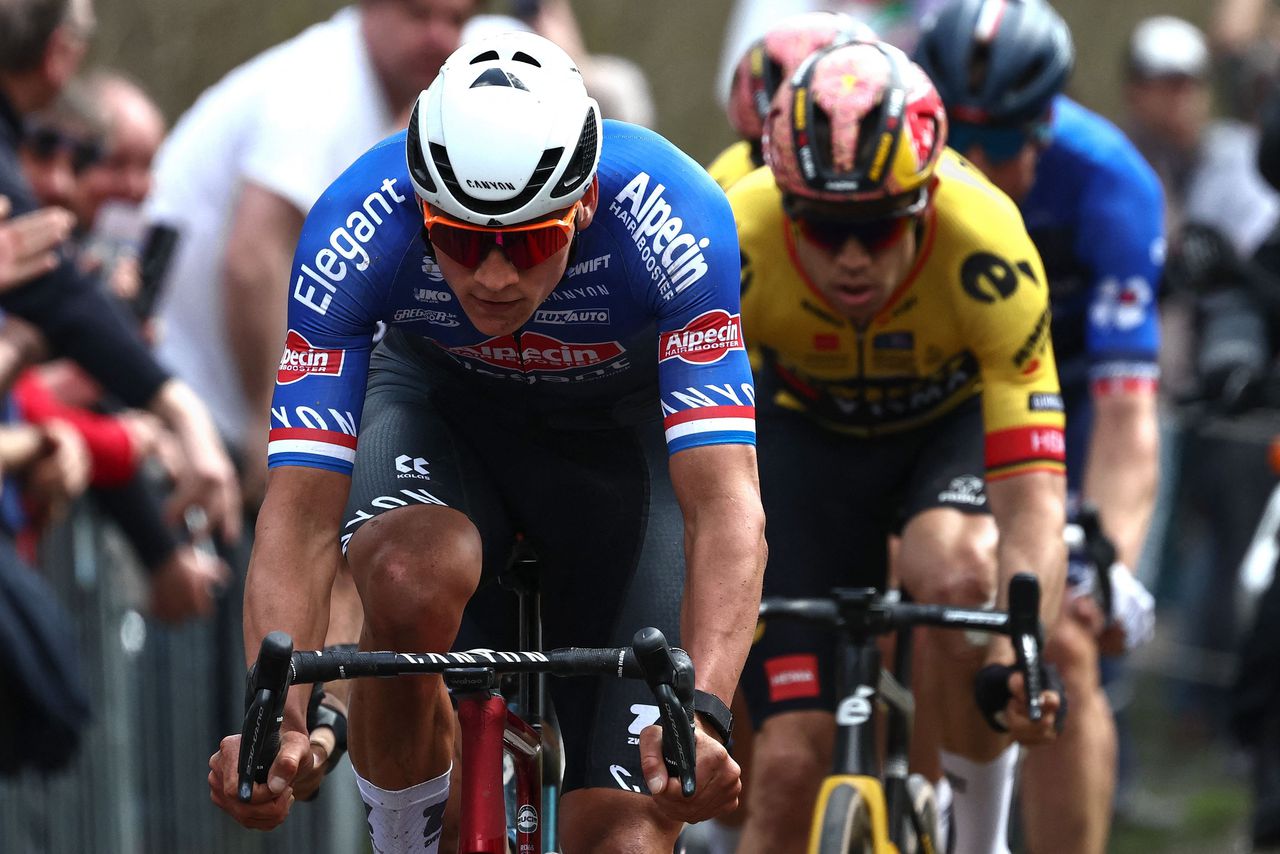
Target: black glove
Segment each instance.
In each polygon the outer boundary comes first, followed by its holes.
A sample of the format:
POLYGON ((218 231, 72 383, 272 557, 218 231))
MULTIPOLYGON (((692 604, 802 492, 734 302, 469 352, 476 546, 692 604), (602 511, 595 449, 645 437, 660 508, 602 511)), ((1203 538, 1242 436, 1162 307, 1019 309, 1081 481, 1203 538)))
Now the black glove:
MULTIPOLYGON (((974 686, 976 702, 987 724, 996 732, 1007 733, 1009 728, 999 719, 1012 697, 1008 684, 1009 678, 1018 668, 1014 665, 991 664, 984 667, 976 674, 974 686)), ((1041 667, 1041 683, 1046 691, 1052 691, 1058 694, 1060 702, 1055 719, 1055 731, 1061 733, 1067 716, 1068 706, 1067 694, 1056 668, 1053 664, 1043 663, 1041 667)))
POLYGON ((1188 223, 1171 244, 1164 272, 1164 283, 1168 292, 1186 292, 1200 294, 1211 292, 1225 285, 1237 285, 1243 277, 1242 265, 1235 248, 1225 236, 1214 227, 1199 223, 1188 223))

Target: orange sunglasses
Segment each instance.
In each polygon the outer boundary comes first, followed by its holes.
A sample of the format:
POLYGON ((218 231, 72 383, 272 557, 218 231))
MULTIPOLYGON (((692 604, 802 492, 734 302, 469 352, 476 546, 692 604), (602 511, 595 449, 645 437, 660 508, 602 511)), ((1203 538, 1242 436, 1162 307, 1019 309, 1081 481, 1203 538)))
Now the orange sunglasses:
POLYGON ((574 233, 576 218, 582 203, 577 203, 563 216, 510 227, 486 227, 469 223, 435 212, 423 203, 424 223, 433 246, 463 266, 472 269, 480 266, 494 245, 501 247, 508 260, 518 269, 526 270, 544 262, 568 245, 574 233))

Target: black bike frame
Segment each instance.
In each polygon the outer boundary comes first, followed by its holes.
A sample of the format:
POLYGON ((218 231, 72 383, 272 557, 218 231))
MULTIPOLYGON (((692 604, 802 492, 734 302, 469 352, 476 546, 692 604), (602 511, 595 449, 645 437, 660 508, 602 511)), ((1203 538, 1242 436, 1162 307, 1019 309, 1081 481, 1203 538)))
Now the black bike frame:
POLYGON ((760 607, 761 620, 782 618, 819 625, 838 632, 836 695, 841 698, 836 710, 837 735, 833 759, 833 774, 870 776, 882 780, 890 830, 895 839, 905 815, 915 822, 919 819, 908 807, 908 756, 914 704, 909 688, 912 653, 912 630, 918 625, 1001 634, 1012 638, 1020 667, 1033 698, 1032 719, 1039 719, 1039 656, 1043 635, 1038 618, 1039 589, 1036 577, 1021 573, 1010 580, 1008 612, 916 604, 881 595, 875 588, 836 588, 827 599, 765 599, 760 607), (877 637, 897 634, 892 673, 884 673, 877 637), (880 762, 876 708, 880 701, 888 706, 885 759, 880 762))

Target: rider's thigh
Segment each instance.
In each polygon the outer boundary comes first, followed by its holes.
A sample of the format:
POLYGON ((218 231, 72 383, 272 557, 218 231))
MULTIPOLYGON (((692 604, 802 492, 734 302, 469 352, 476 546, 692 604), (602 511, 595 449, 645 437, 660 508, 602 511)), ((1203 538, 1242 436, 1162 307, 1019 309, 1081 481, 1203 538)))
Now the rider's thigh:
POLYGON ((451 508, 435 506, 410 506, 387 511, 367 521, 353 536, 348 546, 348 563, 363 604, 367 630, 383 641, 406 633, 447 636, 442 643, 451 642, 465 606, 479 582, 482 565, 481 535, 467 516, 451 508))
POLYGON ((650 796, 602 788, 585 788, 566 793, 560 801, 560 837, 562 854, 668 854, 672 849, 683 825, 665 817, 650 796))

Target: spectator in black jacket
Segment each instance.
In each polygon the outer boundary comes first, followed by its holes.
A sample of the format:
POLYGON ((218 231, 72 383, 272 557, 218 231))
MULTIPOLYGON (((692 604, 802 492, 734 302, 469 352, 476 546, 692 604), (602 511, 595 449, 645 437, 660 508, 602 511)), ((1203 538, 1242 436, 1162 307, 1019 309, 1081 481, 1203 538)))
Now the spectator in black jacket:
MULTIPOLYGON (((175 432, 187 459, 171 508, 176 515, 194 506, 202 509, 210 524, 230 539, 239 535, 239 502, 234 470, 204 406, 186 385, 171 377, 156 363, 133 326, 119 308, 69 261, 63 258, 51 272, 15 289, 0 294, 0 309, 28 320, 41 331, 55 352, 71 357, 127 405, 151 410, 175 432)), ((50 104, 73 76, 85 54, 93 27, 92 0, 5 0, 0 3, 0 194, 7 196, 19 215, 38 206, 22 173, 16 151, 21 140, 23 117, 50 104)))

